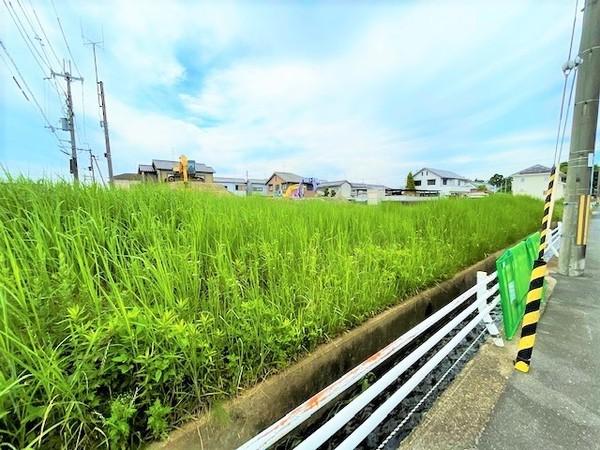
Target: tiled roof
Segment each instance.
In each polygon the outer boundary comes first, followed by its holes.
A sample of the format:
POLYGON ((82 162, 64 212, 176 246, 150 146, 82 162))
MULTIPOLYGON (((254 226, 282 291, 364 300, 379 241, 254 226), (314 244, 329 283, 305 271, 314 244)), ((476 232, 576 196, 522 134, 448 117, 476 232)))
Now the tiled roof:
POLYGON ((426 170, 442 178, 452 179, 467 180, 469 180, 466 178, 456 173, 451 171, 431 168, 425 167, 418 171, 415 175, 419 173, 424 170, 426 170))
POLYGON ((273 173, 273 174, 269 179, 269 180, 275 175, 281 178, 284 182, 289 183, 298 183, 302 182, 303 178, 302 176, 293 173, 287 172, 281 172, 277 171, 273 173))
POLYGON ((152 166, 157 170, 173 170, 173 169, 178 163, 178 161, 167 160, 153 159, 152 162, 152 166))
POLYGON ((550 173, 552 168, 538 164, 536 164, 520 171, 514 174, 516 175, 537 174, 541 174, 550 173))
POLYGON ((151 165, 140 164, 138 167, 138 173, 154 173, 155 171, 154 167, 151 165))

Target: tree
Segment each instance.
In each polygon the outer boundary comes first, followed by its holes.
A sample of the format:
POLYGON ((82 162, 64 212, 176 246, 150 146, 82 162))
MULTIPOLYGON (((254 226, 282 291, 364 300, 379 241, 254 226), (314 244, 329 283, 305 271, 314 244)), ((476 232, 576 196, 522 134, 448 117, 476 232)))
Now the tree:
POLYGON ((506 179, 503 175, 495 173, 490 179, 489 183, 497 188, 497 192, 512 192, 512 177, 506 177, 506 179))
POLYGON ((504 179, 503 175, 496 173, 489 179, 489 183, 494 186, 498 188, 503 186, 505 178, 504 179))
POLYGON ((325 197, 329 197, 330 193, 330 191, 328 187, 326 187, 324 191, 324 195, 325 197))
POLYGON ((412 173, 413 172, 409 172, 407 176, 406 183, 406 189, 409 190, 415 190, 416 188, 414 177, 412 173))

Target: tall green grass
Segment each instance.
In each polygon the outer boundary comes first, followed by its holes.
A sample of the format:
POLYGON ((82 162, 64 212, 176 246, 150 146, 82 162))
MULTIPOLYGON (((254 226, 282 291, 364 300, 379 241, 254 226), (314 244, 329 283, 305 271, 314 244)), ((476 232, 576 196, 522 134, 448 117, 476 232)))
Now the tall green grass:
POLYGON ((451 199, 412 205, 385 204, 375 207, 354 204, 219 197, 147 186, 127 191, 18 180, 0 183, 0 442, 16 448, 88 448, 107 443, 113 448, 130 448, 159 437, 215 400, 231 396, 290 363, 301 354, 371 316, 537 229, 542 203, 528 198, 499 195, 479 200, 451 199))

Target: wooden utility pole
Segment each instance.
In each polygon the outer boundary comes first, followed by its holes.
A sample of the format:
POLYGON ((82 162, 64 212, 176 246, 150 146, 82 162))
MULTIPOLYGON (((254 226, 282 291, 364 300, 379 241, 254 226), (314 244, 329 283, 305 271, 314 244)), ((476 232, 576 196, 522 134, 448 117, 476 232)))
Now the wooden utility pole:
POLYGON ((600 90, 600 0, 586 0, 585 4, 579 55, 581 62, 578 69, 568 168, 563 219, 563 232, 559 262, 559 272, 564 275, 571 276, 579 276, 583 274, 585 266, 585 255, 586 245, 577 240, 578 225, 582 226, 581 221, 588 219, 580 217, 579 207, 585 202, 580 201, 582 195, 589 195, 590 191, 598 113, 598 105, 600 90), (591 168, 589 163, 591 154, 592 161, 591 168))
POLYGON ((67 70, 62 73, 51 72, 53 77, 59 76, 66 80, 67 88, 67 96, 66 100, 67 112, 67 126, 70 133, 71 154, 70 165, 70 172, 73 176, 76 183, 79 182, 78 162, 77 155, 77 150, 75 134, 74 117, 72 96, 71 89, 71 82, 74 80, 83 81, 83 78, 73 77, 67 70))

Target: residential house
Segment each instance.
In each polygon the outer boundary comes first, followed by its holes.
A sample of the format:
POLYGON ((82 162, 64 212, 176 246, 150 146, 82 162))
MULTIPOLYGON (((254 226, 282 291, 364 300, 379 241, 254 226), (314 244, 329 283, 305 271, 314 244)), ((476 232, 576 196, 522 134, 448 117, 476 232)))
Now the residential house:
MULTIPOLYGON (((179 163, 179 161, 167 160, 153 159, 151 165, 141 164, 138 167, 138 172, 141 176, 143 181, 154 181, 163 182, 168 180, 174 173, 174 169, 179 163)), ((187 164, 193 164, 195 168, 195 172, 194 179, 208 183, 213 183, 215 170, 211 167, 191 160, 187 164)))
POLYGON ((422 189, 432 191, 436 191, 445 196, 454 195, 464 195, 471 191, 474 187, 468 179, 451 171, 429 168, 423 168, 414 174, 415 186, 417 190, 422 189))
POLYGON ((382 200, 385 196, 387 187, 383 185, 360 183, 351 183, 351 196, 353 200, 358 201, 367 201, 370 194, 371 198, 375 197, 382 200))
POLYGON ((483 186, 487 192, 491 193, 495 193, 497 191, 497 187, 484 180, 475 179, 471 181, 471 183, 474 187, 474 189, 479 190, 483 186))
MULTIPOLYGON (((247 182, 245 178, 225 177, 214 177, 214 183, 217 184, 222 185, 227 191, 239 196, 247 196, 247 182)), ((266 179, 249 179, 250 189, 251 195, 266 195, 267 192, 266 179)))
MULTIPOLYGON (((552 168, 537 164, 520 171, 512 175, 512 193, 518 195, 526 195, 544 200, 552 168)), ((555 199, 563 199, 566 180, 566 175, 560 172, 556 178, 555 195, 555 199)))
POLYGON ((325 195, 326 192, 331 196, 335 198, 350 199, 352 196, 352 185, 349 181, 345 180, 338 180, 340 181, 324 182, 317 184, 317 193, 320 195, 325 195))
POLYGON ((316 182, 316 180, 309 178, 305 178, 299 175, 293 173, 276 171, 269 177, 265 183, 267 187, 267 195, 272 196, 283 196, 289 187, 293 185, 302 184, 306 193, 313 192, 316 182))

